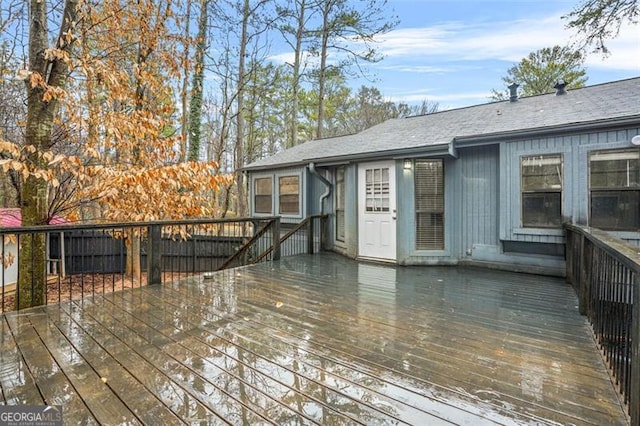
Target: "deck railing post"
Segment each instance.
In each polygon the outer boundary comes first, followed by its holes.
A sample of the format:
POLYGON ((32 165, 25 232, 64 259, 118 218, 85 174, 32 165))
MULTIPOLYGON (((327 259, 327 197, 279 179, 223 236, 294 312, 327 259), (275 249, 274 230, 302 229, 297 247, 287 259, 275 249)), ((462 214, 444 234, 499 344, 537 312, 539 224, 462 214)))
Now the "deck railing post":
POLYGON ((589 311, 589 295, 588 290, 591 278, 591 271, 593 267, 591 263, 592 260, 590 254, 590 244, 587 246, 588 241, 585 236, 579 234, 580 248, 580 267, 578 287, 579 291, 579 313, 582 315, 588 315, 589 311))
POLYGON ((272 225, 272 243, 273 247, 272 260, 279 260, 281 256, 280 237, 281 230, 280 229, 280 217, 278 217, 273 220, 272 225))
POLYGON ((631 339, 632 349, 631 347, 630 377, 629 412, 632 425, 640 425, 640 274, 635 272, 635 277, 633 281, 632 293, 633 297, 632 316, 631 339))
POLYGON ((308 217, 307 230, 307 253, 309 254, 313 254, 314 252, 314 221, 312 217, 308 217))
POLYGON ((162 256, 161 249, 161 225, 157 224, 148 226, 147 269, 147 277, 149 285, 162 283, 162 273, 161 260, 162 256))

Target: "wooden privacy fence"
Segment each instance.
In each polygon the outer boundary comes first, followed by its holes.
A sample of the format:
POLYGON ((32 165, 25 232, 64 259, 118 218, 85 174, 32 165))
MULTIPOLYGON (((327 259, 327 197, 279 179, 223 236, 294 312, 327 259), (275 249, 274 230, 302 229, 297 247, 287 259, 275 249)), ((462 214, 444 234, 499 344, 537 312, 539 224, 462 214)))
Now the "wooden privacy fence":
POLYGON ((597 229, 574 225, 565 225, 567 236, 567 279, 574 287, 578 295, 580 313, 588 317, 597 341, 611 370, 612 375, 627 406, 633 425, 640 425, 640 249, 597 229))
POLYGON ((283 256, 317 252, 323 249, 325 216, 310 216, 298 224, 285 224, 277 217, 226 219, 207 219, 134 223, 47 226, 14 228, 0 228, 0 242, 7 265, 0 267, 0 313, 20 307, 21 293, 32 292, 44 286, 44 304, 80 298, 86 296, 178 279, 186 276, 265 261, 276 260, 283 256), (32 275, 31 282, 18 288, 20 277, 18 261, 21 255, 28 256, 29 268, 45 268, 46 283, 35 282, 36 273, 32 275), (44 236, 46 243, 45 256, 21 253, 21 247, 30 240, 35 240, 44 236), (45 264, 38 264, 42 258, 46 258, 45 264))

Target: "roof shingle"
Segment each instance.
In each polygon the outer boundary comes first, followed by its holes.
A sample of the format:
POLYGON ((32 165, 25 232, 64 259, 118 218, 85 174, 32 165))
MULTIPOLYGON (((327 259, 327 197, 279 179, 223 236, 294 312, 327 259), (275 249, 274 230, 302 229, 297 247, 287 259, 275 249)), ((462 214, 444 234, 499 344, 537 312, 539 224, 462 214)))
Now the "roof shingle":
POLYGON ((543 128, 575 125, 637 116, 640 123, 640 77, 569 90, 566 95, 549 94, 522 98, 515 102, 503 101, 444 111, 421 116, 389 120, 356 134, 325 139, 314 140, 289 149, 270 157, 246 165, 245 170, 259 169, 321 161, 330 158, 338 158, 413 149, 428 148, 451 143, 455 139, 516 132, 525 132, 543 128))

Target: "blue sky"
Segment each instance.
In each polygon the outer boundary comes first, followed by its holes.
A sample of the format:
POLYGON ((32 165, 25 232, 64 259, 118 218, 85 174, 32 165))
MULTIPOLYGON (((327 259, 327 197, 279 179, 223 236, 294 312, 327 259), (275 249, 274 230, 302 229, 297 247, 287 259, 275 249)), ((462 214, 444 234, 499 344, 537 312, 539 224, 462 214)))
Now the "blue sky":
MULTIPOLYGON (((506 0, 499 1, 479 0, 389 0, 389 8, 394 9, 400 20, 399 25, 391 32, 380 38, 377 46, 385 56, 385 60, 367 67, 378 78, 372 83, 363 79, 350 81, 354 87, 364 84, 377 86, 387 98, 395 101, 418 102, 424 99, 438 102, 441 110, 486 102, 492 88, 500 89, 503 84, 501 80, 508 68, 532 51, 557 44, 564 45, 577 39, 574 31, 565 29, 566 22, 560 17, 571 11, 580 1, 506 0)), ((624 26, 618 38, 608 43, 612 55, 603 59, 600 54, 589 54, 585 64, 589 85, 640 75, 640 32, 637 26, 624 26)))

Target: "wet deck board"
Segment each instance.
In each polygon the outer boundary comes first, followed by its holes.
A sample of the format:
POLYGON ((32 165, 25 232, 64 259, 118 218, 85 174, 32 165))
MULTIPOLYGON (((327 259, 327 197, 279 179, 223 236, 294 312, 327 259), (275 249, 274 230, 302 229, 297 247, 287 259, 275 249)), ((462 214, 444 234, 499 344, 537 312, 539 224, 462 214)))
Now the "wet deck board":
POLYGON ((197 278, 116 293, 0 317, 0 403, 62 404, 67 421, 93 423, 174 424, 204 421, 210 424, 515 424, 628 424, 584 318, 579 316, 573 291, 563 280, 521 274, 451 267, 397 267, 358 263, 332 254, 285 258, 279 262, 219 272, 212 281, 197 278))

